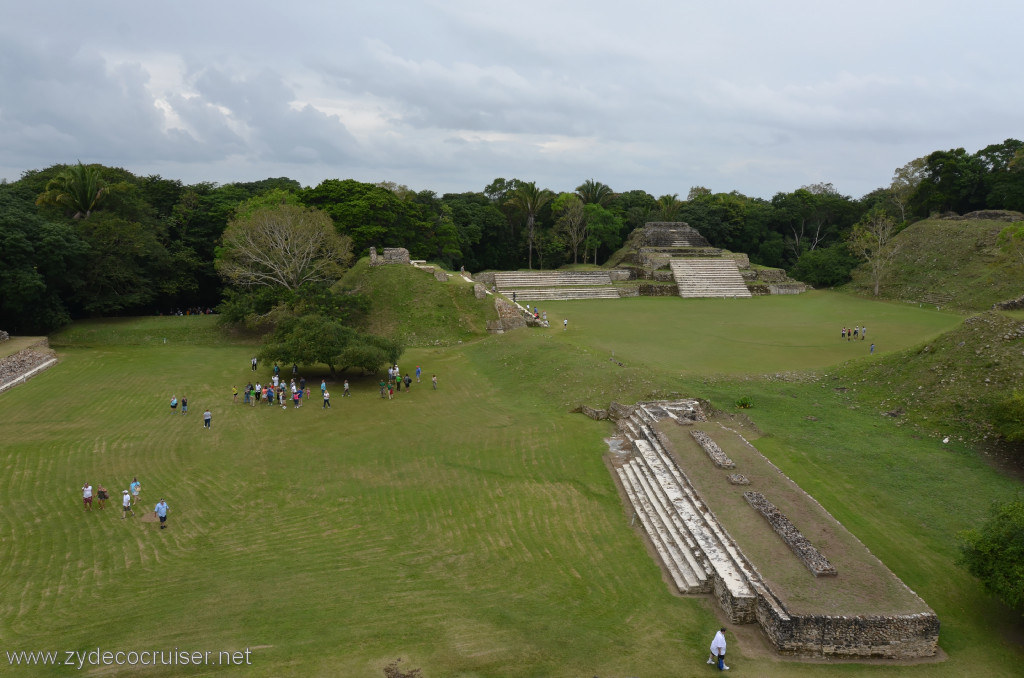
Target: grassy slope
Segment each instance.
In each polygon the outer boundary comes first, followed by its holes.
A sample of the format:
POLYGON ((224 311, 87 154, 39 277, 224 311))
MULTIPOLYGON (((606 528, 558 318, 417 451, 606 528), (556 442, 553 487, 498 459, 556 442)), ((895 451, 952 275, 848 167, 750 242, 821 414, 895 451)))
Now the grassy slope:
POLYGON ((473 284, 467 282, 457 275, 451 275, 447 283, 439 283, 430 272, 411 267, 394 265, 370 267, 368 258, 364 258, 357 263, 340 283, 342 287, 356 290, 369 296, 373 308, 363 327, 374 334, 401 339, 406 346, 450 345, 482 336, 486 331, 486 321, 497 317, 491 297, 477 300, 473 293, 473 284))
MULTIPOLYGON (((929 219, 914 223, 896 237, 901 248, 880 290, 881 298, 911 301, 921 301, 939 295, 950 299, 939 303, 964 310, 979 311, 989 309, 995 302, 1019 297, 1024 289, 1024 267, 1012 263, 1000 253, 995 243, 998 233, 1007 226, 1006 222, 990 220, 972 220, 960 221, 929 219)), ((872 284, 865 269, 857 269, 850 287, 864 294, 872 294, 872 284)))

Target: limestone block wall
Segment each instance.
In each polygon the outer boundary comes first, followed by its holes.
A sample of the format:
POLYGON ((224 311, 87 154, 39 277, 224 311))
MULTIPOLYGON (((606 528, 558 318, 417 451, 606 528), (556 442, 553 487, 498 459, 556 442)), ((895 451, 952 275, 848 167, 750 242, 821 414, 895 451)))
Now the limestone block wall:
POLYGON ((445 271, 435 270, 433 273, 435 279, 440 282, 446 282, 449 280, 449 276, 445 271))
POLYGON ((638 296, 648 296, 652 297, 659 296, 678 296, 678 287, 669 285, 660 285, 642 284, 638 286, 638 296))
POLYGON ((899 659, 911 659, 933 656, 936 652, 940 623, 935 613, 887 616, 836 616, 818 615, 790 616, 768 604, 760 596, 756 612, 758 622, 777 650, 784 654, 899 659))
POLYGON ((0 361, 0 390, 5 390, 44 370, 56 362, 56 353, 48 347, 48 340, 44 339, 0 361))
POLYGON ((480 299, 486 298, 486 291, 485 286, 481 283, 475 283, 473 287, 473 291, 475 298, 480 299))
POLYGON ((837 570, 828 560, 791 522, 776 506, 765 498, 760 492, 748 491, 743 495, 749 504, 763 516, 791 550, 815 576, 837 576, 837 570))
POLYGON ((401 264, 410 265, 410 258, 408 250, 404 248, 384 248, 380 254, 374 246, 369 249, 370 263, 371 266, 376 266, 388 264, 401 264))
POLYGON ((472 277, 475 282, 482 283, 488 288, 490 288, 496 284, 495 276, 495 272, 481 272, 473 275, 472 277))
POLYGON ((613 282, 620 282, 630 280, 634 278, 634 272, 628 269, 613 269, 608 271, 609 278, 613 282))
POLYGON ((497 311, 502 331, 508 331, 526 326, 526 321, 521 310, 513 303, 501 297, 495 297, 495 307, 497 311))

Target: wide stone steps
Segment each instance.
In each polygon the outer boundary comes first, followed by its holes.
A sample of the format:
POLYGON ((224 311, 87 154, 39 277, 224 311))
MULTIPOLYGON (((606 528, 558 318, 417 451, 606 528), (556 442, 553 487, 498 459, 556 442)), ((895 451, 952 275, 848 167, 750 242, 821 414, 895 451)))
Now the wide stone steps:
POLYGON ((548 271, 544 272, 507 272, 495 273, 495 283, 499 290, 527 287, 550 287, 584 285, 611 285, 612 281, 608 273, 599 271, 568 272, 564 271, 548 271))
POLYGON ((672 412, 659 408, 650 410, 641 405, 629 417, 619 421, 620 432, 631 440, 634 455, 616 470, 625 491, 667 572, 682 593, 713 592, 734 623, 754 622, 757 594, 764 592, 760 577, 742 554, 661 444, 652 426, 658 419, 676 418, 672 412))
POLYGON ((726 258, 695 258, 693 259, 671 259, 670 264, 681 297, 691 298, 702 297, 748 297, 752 296, 743 279, 735 260, 726 258))
POLYGON ((695 572, 677 546, 674 537, 667 535, 668 529, 648 496, 639 478, 635 463, 631 462, 616 469, 624 489, 645 531, 649 536, 654 548, 676 586, 682 592, 695 592, 700 590, 701 583, 695 572))
POLYGON ((515 292, 516 301, 546 301, 588 299, 616 299, 620 297, 618 290, 612 287, 579 287, 577 288, 565 288, 543 289, 534 288, 498 289, 501 293, 509 297, 515 292))

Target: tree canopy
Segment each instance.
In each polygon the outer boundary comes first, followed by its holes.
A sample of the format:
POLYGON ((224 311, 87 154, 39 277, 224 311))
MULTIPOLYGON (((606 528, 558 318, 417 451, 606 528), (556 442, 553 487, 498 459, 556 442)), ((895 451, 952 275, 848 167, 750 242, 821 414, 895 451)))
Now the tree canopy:
POLYGON ((273 286, 294 290, 307 283, 329 282, 339 278, 351 256, 351 241, 346 237, 338 234, 330 218, 322 211, 289 204, 281 204, 274 206, 257 208, 230 222, 224 233, 216 262, 217 270, 231 283, 242 287, 273 286))
POLYGON ((960 543, 960 564, 981 581, 986 589, 1001 599, 1009 606, 1018 610, 1024 610, 1024 499, 1018 499, 993 505, 986 521, 978 527, 962 532, 958 535, 960 543))

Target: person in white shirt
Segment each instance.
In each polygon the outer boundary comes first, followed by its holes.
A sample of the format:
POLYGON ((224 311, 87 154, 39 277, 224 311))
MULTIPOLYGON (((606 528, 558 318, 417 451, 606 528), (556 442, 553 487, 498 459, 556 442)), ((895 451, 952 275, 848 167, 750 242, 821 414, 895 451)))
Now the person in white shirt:
POLYGON ((706 663, 711 664, 717 664, 719 670, 729 670, 729 667, 724 663, 724 659, 726 652, 726 641, 724 635, 725 627, 722 627, 716 634, 712 642, 710 649, 711 655, 706 663))
POLYGON ((134 516, 134 511, 132 507, 132 498, 128 490, 123 490, 122 501, 123 512, 122 519, 126 518, 129 512, 134 516))
POLYGON ((87 482, 82 488, 84 509, 85 510, 91 511, 93 491, 91 484, 87 482))

